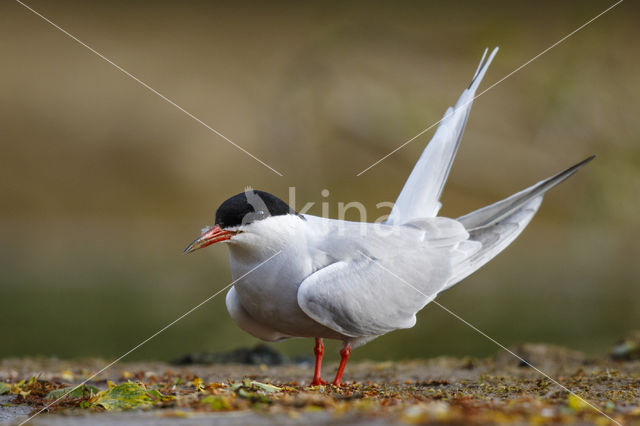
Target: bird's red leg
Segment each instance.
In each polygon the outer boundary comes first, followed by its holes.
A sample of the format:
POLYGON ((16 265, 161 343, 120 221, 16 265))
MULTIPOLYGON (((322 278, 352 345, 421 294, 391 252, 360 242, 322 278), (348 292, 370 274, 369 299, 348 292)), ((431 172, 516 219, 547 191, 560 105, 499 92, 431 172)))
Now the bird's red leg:
POLYGON ((321 379, 321 368, 322 360, 324 352, 324 347, 323 343, 322 338, 316 338, 316 343, 314 351, 316 358, 314 374, 313 381, 311 382, 311 386, 323 385, 327 383, 321 379))
POLYGON ((340 386, 342 381, 342 377, 348 360, 351 352, 351 343, 345 343, 341 351, 340 350, 341 359, 337 373, 333 383, 334 386, 340 386))

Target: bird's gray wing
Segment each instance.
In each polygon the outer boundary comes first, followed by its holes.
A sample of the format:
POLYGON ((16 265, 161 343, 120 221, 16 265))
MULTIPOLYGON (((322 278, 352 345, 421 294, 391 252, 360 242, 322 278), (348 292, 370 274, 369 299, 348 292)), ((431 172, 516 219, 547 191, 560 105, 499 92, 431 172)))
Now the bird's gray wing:
POLYGON ((347 336, 356 337, 380 335, 395 329, 412 327, 415 323, 415 314, 434 298, 453 275, 456 262, 469 256, 469 250, 477 250, 478 244, 467 242, 468 234, 460 223, 447 218, 430 218, 441 225, 428 223, 429 219, 410 227, 390 227, 390 235, 383 236, 372 233, 346 241, 328 241, 326 249, 333 251, 335 262, 315 272, 303 281, 298 290, 298 304, 304 312, 316 321, 347 336))
POLYGON ((403 224, 413 219, 436 216, 441 206, 439 200, 461 140, 476 91, 490 64, 498 50, 496 46, 485 63, 486 50, 475 73, 471 84, 461 95, 454 108, 448 108, 434 135, 416 164, 395 203, 387 223, 397 225, 403 224))

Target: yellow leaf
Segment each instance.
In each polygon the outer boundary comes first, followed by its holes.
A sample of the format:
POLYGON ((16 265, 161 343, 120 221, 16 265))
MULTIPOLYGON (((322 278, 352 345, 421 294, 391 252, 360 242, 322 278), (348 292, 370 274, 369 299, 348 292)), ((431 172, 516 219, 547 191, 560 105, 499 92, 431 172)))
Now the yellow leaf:
POLYGON ((61 370, 60 377, 64 380, 70 382, 74 380, 74 376, 71 370, 63 370, 62 372, 61 370))
POLYGON ((195 387, 197 391, 204 391, 204 383, 202 379, 198 377, 196 377, 191 383, 191 385, 195 387))
POLYGON ((152 406, 154 402, 163 398, 162 394, 156 390, 150 391, 146 389, 143 385, 129 382, 114 386, 106 391, 100 392, 92 402, 97 405, 101 406, 107 410, 126 410, 131 409, 144 408, 152 406))
POLYGON ((217 411, 223 411, 230 410, 231 407, 227 398, 223 396, 218 396, 210 395, 200 400, 200 403, 205 404, 212 410, 217 411))
POLYGON ((568 405, 572 410, 577 411, 582 411, 588 408, 591 408, 589 404, 582 398, 575 394, 570 394, 568 398, 568 405))
POLYGON ((206 388, 209 392, 214 392, 216 389, 225 388, 227 387, 227 385, 223 383, 212 382, 207 385, 206 388))

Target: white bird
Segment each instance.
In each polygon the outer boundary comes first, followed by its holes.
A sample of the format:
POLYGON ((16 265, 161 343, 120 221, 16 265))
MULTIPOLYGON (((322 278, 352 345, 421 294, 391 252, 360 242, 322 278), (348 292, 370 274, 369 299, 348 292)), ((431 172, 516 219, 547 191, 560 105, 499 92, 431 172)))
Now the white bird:
POLYGON ((296 337, 314 337, 316 362, 312 385, 324 384, 321 378, 321 365, 324 349, 323 338, 343 340, 340 364, 333 384, 339 386, 351 349, 393 330, 413 327, 416 322, 416 313, 443 291, 458 283, 497 255, 520 234, 538 210, 545 192, 573 174, 592 157, 503 200, 455 219, 436 216, 441 206, 439 199, 461 139, 475 93, 498 49, 496 47, 486 61, 486 50, 469 87, 462 94, 455 106, 447 110, 435 134, 418 161, 400 194, 387 221, 382 224, 350 222, 296 213, 282 200, 266 192, 249 189, 223 202, 216 212, 215 226, 206 229, 184 252, 189 253, 217 242, 226 242, 230 251, 230 269, 235 283, 226 295, 226 305, 230 315, 241 329, 262 340, 273 341, 296 337))

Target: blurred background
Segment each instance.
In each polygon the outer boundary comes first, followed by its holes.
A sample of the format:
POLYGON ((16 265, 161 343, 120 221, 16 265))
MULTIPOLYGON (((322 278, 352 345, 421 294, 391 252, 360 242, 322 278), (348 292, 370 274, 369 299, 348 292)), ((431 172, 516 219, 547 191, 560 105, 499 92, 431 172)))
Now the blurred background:
MULTIPOLYGON (((0 162, 0 357, 34 355, 117 357, 230 282, 226 247, 213 247, 185 257, 181 252, 213 218, 216 207, 248 184, 287 199, 288 187, 296 187, 296 207, 315 201, 311 214, 321 214, 320 202, 329 202, 335 218, 338 202, 361 201, 377 216, 376 202, 393 201, 432 134, 432 130, 362 175, 355 175, 441 117, 469 83, 484 47, 501 47, 480 88, 480 92, 612 4, 607 1, 561 2, 410 2, 324 3, 100 2, 32 0, 28 4, 285 175, 276 175, 18 4, 9 0, 0 4, 0 124, 2 131, 0 162)), ((595 354, 605 353, 613 342, 640 323, 640 153, 639 6, 629 0, 611 11, 475 101, 461 148, 444 192, 442 215, 455 217, 507 196, 595 153, 599 157, 573 178, 551 192, 531 225, 511 247, 473 276, 441 296, 439 301, 505 345, 539 341, 563 345, 595 354)), ((437 307, 429 305, 419 315, 417 327, 385 335, 354 352, 354 359, 403 359, 447 354, 481 356, 495 353, 498 347, 437 307)), ((224 351, 257 343, 229 319, 222 294, 132 354, 129 359, 171 359, 188 352, 224 351)), ((312 354, 312 340, 293 340, 273 345, 290 356, 312 354)), ((333 343, 327 355, 336 359, 333 343)))

